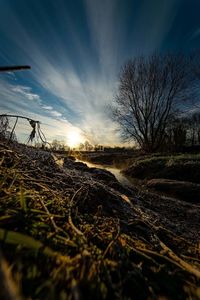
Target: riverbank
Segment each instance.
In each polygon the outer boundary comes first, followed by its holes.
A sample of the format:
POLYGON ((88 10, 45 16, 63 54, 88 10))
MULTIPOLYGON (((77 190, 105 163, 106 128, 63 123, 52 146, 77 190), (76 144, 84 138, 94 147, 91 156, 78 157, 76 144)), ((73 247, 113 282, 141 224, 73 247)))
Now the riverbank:
POLYGON ((200 154, 179 154, 177 155, 164 156, 160 155, 152 155, 148 157, 140 157, 133 159, 129 166, 123 169, 123 174, 131 178, 135 178, 141 180, 146 188, 162 193, 165 195, 173 196, 181 200, 195 203, 200 205, 200 154))
POLYGON ((11 299, 21 299, 21 295, 26 299, 148 299, 158 299, 162 297, 169 299, 198 299, 198 287, 200 275, 198 258, 199 252, 198 222, 200 214, 199 207, 184 202, 176 203, 173 199, 142 193, 135 188, 129 188, 122 185, 108 172, 82 165, 70 158, 66 158, 64 167, 58 165, 50 153, 40 150, 28 148, 22 145, 8 145, 0 143, 1 165, 1 179, 0 238, 3 259, 1 256, 0 292, 9 295, 11 299), (13 287, 6 291, 7 286, 13 287))
POLYGON ((91 163, 99 165, 103 165, 112 166, 120 168, 127 166, 128 166, 128 161, 134 157, 132 156, 137 156, 137 151, 135 151, 131 150, 133 151, 113 152, 77 152, 74 154, 76 158, 82 161, 86 161, 91 163))
MULTIPOLYGON (((196 185, 188 182, 179 182, 177 187, 177 181, 170 181, 160 179, 144 180, 129 176, 125 174, 124 170, 116 167, 103 164, 99 165, 86 161, 81 161, 76 159, 77 164, 76 168, 81 168, 83 167, 86 172, 93 173, 93 170, 99 170, 100 173, 109 172, 116 178, 119 183, 109 182, 105 176, 105 184, 118 188, 128 194, 134 192, 134 198, 137 199, 137 203, 142 208, 146 207, 149 211, 149 216, 158 226, 161 224, 167 225, 169 230, 178 230, 176 234, 183 234, 183 237, 199 240, 200 238, 198 231, 199 222, 197 218, 189 213, 195 209, 200 210, 198 192, 199 194, 198 185, 196 190, 196 185), (159 190, 160 184, 164 185, 159 190), (168 188, 171 183, 171 190, 168 188), (189 231, 191 227, 193 231, 189 231), (156 183, 158 186, 155 188, 156 183), (167 181, 167 187, 165 185, 167 181), (191 203, 196 205, 191 205, 191 203)), ((136 160, 132 158, 132 162, 136 160)))
POLYGON ((109 171, 116 176, 117 179, 124 185, 137 187, 140 190, 157 194, 158 195, 173 197, 177 199, 197 204, 200 204, 200 154, 176 154, 172 155, 150 154, 143 155, 136 151, 132 157, 121 154, 121 158, 118 160, 118 164, 114 162, 116 157, 106 153, 89 153, 84 156, 85 162, 88 166, 102 168, 109 171), (93 157, 93 161, 102 163, 97 164, 91 163, 91 157, 93 157), (104 163, 109 160, 108 164, 104 163), (104 156, 107 158, 104 160, 104 156))

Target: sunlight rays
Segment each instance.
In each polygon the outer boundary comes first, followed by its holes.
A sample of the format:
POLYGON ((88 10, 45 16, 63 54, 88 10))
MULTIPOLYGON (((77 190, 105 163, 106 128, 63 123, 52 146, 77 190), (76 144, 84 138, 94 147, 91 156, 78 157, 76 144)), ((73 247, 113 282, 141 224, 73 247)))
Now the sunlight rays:
POLYGON ((74 148, 79 146, 79 144, 83 142, 83 138, 79 132, 72 129, 72 130, 67 133, 67 144, 70 148, 74 148))

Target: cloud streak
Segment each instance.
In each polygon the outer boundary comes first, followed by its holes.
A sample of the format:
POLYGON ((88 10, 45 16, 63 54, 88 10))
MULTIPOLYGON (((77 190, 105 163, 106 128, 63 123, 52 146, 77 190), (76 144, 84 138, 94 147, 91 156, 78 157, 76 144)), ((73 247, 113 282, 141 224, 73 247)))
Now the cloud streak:
MULTIPOLYGON (((74 130, 78 130, 75 126, 62 117, 61 113, 53 109, 53 107, 43 105, 42 100, 39 95, 33 94, 30 87, 16 85, 8 83, 4 80, 0 79, 0 99, 4 99, 1 102, 1 113, 9 114, 13 114, 25 116, 41 122, 42 123, 42 127, 46 136, 50 141, 56 138, 66 141, 66 135, 68 131, 74 130)), ((23 121, 18 122, 22 126, 18 126, 17 133, 20 134, 20 140, 25 142, 25 137, 27 138, 28 134, 30 134, 30 125, 23 121)))
MULTIPOLYGON (((75 1, 53 0, 45 1, 21 0, 17 6, 13 0, 0 5, 0 37, 4 41, 0 46, 0 59, 6 64, 20 62, 33 66, 30 72, 12 75, 0 80, 1 106, 6 111, 17 111, 33 115, 49 124, 53 124, 60 135, 64 136, 66 128, 79 127, 83 134, 95 143, 117 144, 121 141, 116 131, 117 125, 112 121, 108 113, 108 108, 112 102, 117 88, 117 77, 120 67, 127 58, 136 55, 138 50, 151 51, 160 46, 164 38, 171 28, 177 9, 179 1, 171 0, 167 1, 157 0, 139 2, 127 0, 127 7, 121 0, 89 0, 75 1)), ((47 133, 52 135, 52 126, 47 133)))

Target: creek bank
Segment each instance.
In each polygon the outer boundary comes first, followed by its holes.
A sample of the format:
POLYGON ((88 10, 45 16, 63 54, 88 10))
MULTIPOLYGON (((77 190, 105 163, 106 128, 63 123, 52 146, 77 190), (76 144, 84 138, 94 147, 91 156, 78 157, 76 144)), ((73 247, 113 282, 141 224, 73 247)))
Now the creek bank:
POLYGON ((96 181, 99 181, 105 184, 105 185, 114 189, 129 196, 133 195, 135 196, 137 192, 137 188, 121 173, 120 169, 114 167, 103 165, 99 165, 86 161, 81 161, 78 159, 74 159, 76 160, 66 157, 65 156, 63 163, 63 167, 66 168, 74 169, 84 173, 84 177, 85 175, 96 181))
MULTIPOLYGON (((200 208, 194 205, 179 202, 172 199, 146 194, 129 189, 129 195, 120 191, 121 186, 114 176, 107 172, 93 168, 92 170, 83 164, 78 164, 71 158, 65 160, 65 166, 57 164, 50 153, 21 145, 9 145, 0 143, 1 162, 0 167, 1 182, 0 199, 0 244, 2 253, 8 264, 13 280, 20 277, 20 299, 93 299, 130 299, 134 298, 139 300, 164 298, 181 300, 190 298, 198 299, 199 275, 198 223, 200 212, 200 208), (113 184, 118 186, 113 189, 113 184)), ((0 280, 0 292, 4 289, 3 280, 0 280)))
POLYGON ((160 178, 158 179, 153 179, 149 180, 146 184, 147 188, 150 188, 167 194, 176 197, 185 201, 193 203, 200 204, 200 184, 194 184, 196 183, 182 181, 165 179, 160 178))
POLYGON ((119 166, 123 164, 134 156, 134 151, 125 151, 123 152, 112 152, 108 153, 104 152, 87 152, 77 153, 75 154, 76 158, 82 161, 86 161, 97 165, 118 166, 119 166))
POLYGON ((118 183, 110 178, 109 172, 113 174, 121 185, 121 191, 123 191, 122 187, 128 187, 138 193, 145 192, 149 190, 161 196, 167 196, 196 204, 200 204, 200 184, 196 183, 199 182, 200 166, 200 159, 199 155, 187 156, 179 156, 175 157, 161 156, 139 157, 135 158, 134 162, 132 158, 132 163, 129 167, 122 170, 113 166, 102 164, 94 164, 90 162, 76 160, 78 168, 92 173, 94 168, 98 174, 97 178, 104 179, 107 184, 112 183, 112 187, 118 188, 118 183), (195 182, 183 181, 186 178, 195 182), (105 171, 107 175, 104 175, 105 171))
POLYGON ((142 157, 133 160, 131 164, 126 168, 124 168, 123 173, 131 177, 135 178, 144 179, 163 178, 182 181, 187 181, 196 183, 200 183, 200 155, 198 154, 196 155, 188 155, 166 156, 160 156, 142 157))
POLYGON ((101 183, 108 188, 122 194, 123 201, 127 196, 132 205, 140 207, 141 212, 146 216, 146 210, 148 211, 148 215, 147 219, 159 226, 161 224, 169 229, 174 231, 178 234, 191 239, 200 239, 196 229, 198 228, 198 217, 200 212, 200 208, 197 209, 196 202, 192 201, 188 203, 184 201, 179 201, 174 194, 170 194, 151 188, 151 185, 147 186, 147 181, 128 177, 122 173, 120 169, 114 167, 103 165, 97 165, 87 161, 73 160, 66 158, 64 164, 65 168, 77 169, 79 171, 85 176, 92 179, 96 184, 101 183), (196 209, 197 215, 194 213, 196 209))
POLYGON ((132 162, 129 167, 128 167, 123 170, 123 174, 124 174, 132 178, 136 178, 142 181, 144 186, 148 189, 152 189, 152 191, 158 192, 162 193, 166 195, 172 196, 181 200, 196 203, 200 203, 200 154, 194 155, 188 155, 166 156, 161 156, 141 157, 132 162))

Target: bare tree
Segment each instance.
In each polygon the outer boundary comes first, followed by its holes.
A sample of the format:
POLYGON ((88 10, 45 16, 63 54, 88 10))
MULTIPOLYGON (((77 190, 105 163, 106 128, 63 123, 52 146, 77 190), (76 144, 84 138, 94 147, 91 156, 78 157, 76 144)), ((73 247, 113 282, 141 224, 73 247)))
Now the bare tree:
POLYGON ((184 123, 186 124, 187 128, 187 141, 190 146, 199 145, 200 143, 200 112, 194 112, 194 113, 188 116, 184 119, 184 123))
POLYGON ((119 123, 122 130, 122 134, 125 139, 134 139, 144 151, 151 152, 159 150, 163 143, 165 138, 165 132, 167 125, 170 121, 171 117, 180 109, 182 103, 194 96, 194 87, 195 77, 191 71, 189 59, 187 59, 182 55, 176 55, 170 54, 162 55, 154 54, 146 58, 142 57, 136 58, 125 64, 121 71, 119 82, 119 89, 115 99, 115 105, 113 109, 114 119, 119 123))

